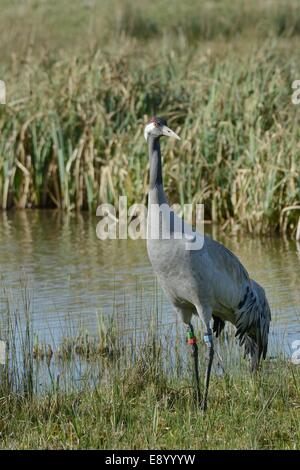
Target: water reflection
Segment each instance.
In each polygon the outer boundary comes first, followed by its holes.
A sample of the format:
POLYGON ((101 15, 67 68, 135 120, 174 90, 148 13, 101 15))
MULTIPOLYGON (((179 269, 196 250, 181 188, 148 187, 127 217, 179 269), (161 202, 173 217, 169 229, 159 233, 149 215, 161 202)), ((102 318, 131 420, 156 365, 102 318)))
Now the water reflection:
MULTIPOLYGON (((154 275, 148 260, 144 241, 99 241, 96 236, 97 219, 89 214, 66 214, 56 211, 17 211, 0 214, 0 256, 2 284, 18 291, 21 273, 25 273, 30 280, 33 294, 33 316, 34 328, 39 331, 40 337, 52 334, 57 338, 61 335, 70 318, 75 325, 80 324, 91 330, 97 325, 97 316, 100 312, 110 316, 116 310, 124 329, 134 326, 142 329, 154 303, 154 297, 158 295, 164 322, 174 322, 175 320, 170 306, 160 291, 156 292, 154 275)), ((253 239, 249 237, 229 237, 215 230, 213 236, 224 243, 237 254, 248 270, 251 276, 261 283, 266 290, 271 305, 273 316, 272 333, 274 338, 285 335, 285 345, 287 349, 293 339, 300 339, 300 292, 299 287, 300 265, 300 244, 285 238, 273 238, 253 239)), ((2 301, 0 310, 6 309, 2 301)))

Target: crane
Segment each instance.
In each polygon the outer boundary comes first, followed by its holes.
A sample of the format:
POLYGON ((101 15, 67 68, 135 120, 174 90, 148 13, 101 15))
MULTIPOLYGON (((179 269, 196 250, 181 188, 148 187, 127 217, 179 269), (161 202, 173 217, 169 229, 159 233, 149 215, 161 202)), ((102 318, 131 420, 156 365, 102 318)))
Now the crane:
POLYGON ((150 166, 150 175, 148 201, 147 232, 147 247, 148 255, 154 271, 162 288, 177 314, 187 326, 187 341, 191 346, 194 368, 196 400, 202 410, 206 411, 210 377, 214 354, 213 332, 218 337, 222 331, 227 320, 236 327, 236 337, 250 359, 250 371, 255 372, 258 368, 261 358, 266 359, 271 312, 264 290, 257 282, 250 278, 248 273, 237 257, 222 244, 196 231, 182 219, 176 215, 169 205, 164 190, 163 184, 160 139, 163 135, 181 140, 178 135, 168 127, 165 119, 153 116, 144 129, 144 136, 148 146, 150 166), (198 315, 202 321, 205 329, 204 339, 207 349, 203 397, 200 392, 197 341, 192 323, 192 315, 198 315))

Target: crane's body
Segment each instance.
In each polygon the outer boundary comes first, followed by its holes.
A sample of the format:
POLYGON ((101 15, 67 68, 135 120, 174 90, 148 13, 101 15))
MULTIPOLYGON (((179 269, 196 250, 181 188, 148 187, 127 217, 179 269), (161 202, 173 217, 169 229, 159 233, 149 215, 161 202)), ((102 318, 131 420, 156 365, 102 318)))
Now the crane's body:
POLYGON ((250 355, 252 371, 257 369, 261 356, 266 357, 269 327, 271 318, 269 306, 263 288, 249 277, 248 273, 236 256, 223 245, 193 230, 191 226, 178 217, 169 206, 163 188, 160 146, 159 140, 162 134, 179 138, 166 125, 164 120, 153 118, 145 129, 145 134, 149 147, 150 169, 150 187, 148 201, 148 227, 147 248, 150 261, 162 287, 177 313, 188 326, 195 359, 195 368, 197 384, 197 396, 200 401, 198 369, 198 351, 191 321, 193 315, 199 315, 206 329, 204 339, 208 347, 208 363, 206 373, 205 392, 201 408, 206 409, 208 388, 213 355, 213 346, 211 322, 214 318, 213 332, 219 335, 227 320, 237 327, 237 334, 241 345, 245 344, 245 352, 250 355))

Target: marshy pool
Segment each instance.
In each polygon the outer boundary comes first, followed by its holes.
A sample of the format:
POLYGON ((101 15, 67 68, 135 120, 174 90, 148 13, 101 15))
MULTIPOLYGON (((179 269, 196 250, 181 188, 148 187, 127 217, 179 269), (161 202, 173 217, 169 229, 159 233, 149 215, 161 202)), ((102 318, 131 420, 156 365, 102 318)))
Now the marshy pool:
MULTIPOLYGON (((83 328, 93 334, 98 323, 99 315, 108 316, 115 315, 124 334, 134 328, 141 332, 148 327, 152 308, 159 309, 160 322, 164 325, 174 324, 176 320, 170 305, 156 284, 155 278, 147 257, 145 241, 118 240, 112 241, 100 241, 96 235, 97 218, 88 214, 69 214, 48 210, 2 212, 0 216, 0 241, 1 285, 10 290, 16 299, 20 294, 20 286, 26 277, 32 297, 32 316, 33 328, 42 341, 49 341, 49 337, 56 342, 63 336, 71 323, 73 328, 83 328)), ((230 237, 216 231, 212 236, 225 244, 239 257, 252 277, 262 284, 265 289, 272 309, 271 350, 279 345, 286 352, 290 352, 293 340, 300 339, 300 244, 294 241, 281 238, 253 238, 244 236, 230 237)), ((1 316, 6 308, 3 290, 0 301, 1 316)), ((206 225, 206 232, 211 234, 211 227, 206 225)))

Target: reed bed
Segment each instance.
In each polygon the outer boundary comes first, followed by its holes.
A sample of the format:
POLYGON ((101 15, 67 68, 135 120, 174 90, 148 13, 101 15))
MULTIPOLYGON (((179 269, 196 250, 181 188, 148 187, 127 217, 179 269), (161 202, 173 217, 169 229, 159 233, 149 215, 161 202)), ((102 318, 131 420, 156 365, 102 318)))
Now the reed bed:
MULTIPOLYGON (((164 19, 151 6, 134 8, 131 1, 124 6, 117 2, 119 16, 105 16, 109 10, 105 2, 100 2, 103 14, 96 18, 109 26, 111 34, 96 35, 86 47, 69 49, 68 21, 65 30, 65 39, 57 49, 45 46, 38 25, 34 30, 37 36, 26 43, 28 47, 21 55, 10 46, 10 55, 1 67, 1 74, 7 84, 8 104, 0 107, 0 204, 3 209, 12 208, 56 207, 66 210, 95 210, 100 203, 106 202, 117 205, 119 195, 128 195, 129 204, 146 202, 148 176, 148 159, 142 132, 144 123, 154 113, 166 115, 170 124, 182 137, 182 143, 164 143, 164 166, 166 191, 172 203, 205 203, 205 219, 236 231, 241 229, 261 234, 277 231, 300 233, 299 142, 299 108, 291 102, 292 82, 300 77, 298 43, 299 28, 296 2, 269 2, 267 7, 251 2, 227 2, 218 16, 215 2, 199 3, 201 15, 195 17, 195 4, 189 3, 184 7, 179 21, 174 12, 164 19), (267 17, 262 15, 263 8, 269 8, 267 17), (164 35, 165 21, 170 21, 164 35)), ((32 10, 28 9, 36 20, 46 6, 32 10)), ((26 32, 27 11, 24 6, 22 16, 26 32)), ((173 2, 160 2, 173 12, 173 2)), ((90 15, 97 4, 86 7, 90 15)), ((52 23, 49 34, 57 31, 52 23)), ((56 12, 51 10, 46 21, 56 12)), ((80 16, 78 25, 85 24, 80 16)), ((9 16, 9 7, 3 11, 9 16)))
MULTIPOLYGON (((0 334, 7 346, 6 363, 0 366, 0 448, 5 449, 142 449, 292 449, 299 448, 300 436, 299 418, 300 396, 300 369, 282 355, 266 361, 257 376, 250 375, 246 362, 237 351, 237 346, 231 331, 227 330, 218 346, 211 386, 208 412, 204 415, 198 410, 194 400, 192 385, 192 362, 180 341, 183 333, 180 329, 167 338, 162 329, 156 327, 157 313, 154 307, 147 328, 142 332, 133 330, 124 343, 124 332, 118 329, 117 317, 100 319, 98 331, 91 334, 83 330, 62 338, 58 343, 47 344, 40 341, 32 323, 32 294, 23 280, 19 290, 23 292, 21 303, 16 303, 9 290, 2 292, 6 305, 1 311, 0 334), (221 373, 217 366, 219 359, 222 364, 221 373)), ((205 346, 200 343, 200 367, 203 376, 205 346)))
POLYGON ((184 2, 177 0, 155 0, 151 2, 144 0, 137 2, 133 0, 66 0, 47 2, 40 0, 2 0, 0 24, 3 33, 0 48, 5 58, 12 52, 23 53, 28 45, 38 51, 65 49, 69 52, 75 48, 81 50, 88 47, 103 46, 115 39, 119 45, 125 36, 143 42, 170 36, 174 41, 180 37, 189 43, 220 38, 228 40, 247 34, 262 39, 269 37, 297 37, 300 32, 300 23, 299 18, 300 8, 298 0, 271 0, 267 2, 251 0, 188 0, 184 2))

